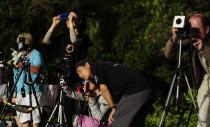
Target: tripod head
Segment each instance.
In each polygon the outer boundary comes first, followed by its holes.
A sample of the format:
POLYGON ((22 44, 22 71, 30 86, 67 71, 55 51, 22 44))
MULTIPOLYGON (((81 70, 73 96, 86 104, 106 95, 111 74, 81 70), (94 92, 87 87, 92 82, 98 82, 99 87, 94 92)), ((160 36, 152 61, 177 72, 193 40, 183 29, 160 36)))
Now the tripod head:
POLYGON ((72 76, 73 70, 72 57, 67 56, 69 57, 64 56, 60 62, 58 64, 56 68, 56 71, 57 75, 59 78, 62 77, 66 80, 68 78, 72 76))

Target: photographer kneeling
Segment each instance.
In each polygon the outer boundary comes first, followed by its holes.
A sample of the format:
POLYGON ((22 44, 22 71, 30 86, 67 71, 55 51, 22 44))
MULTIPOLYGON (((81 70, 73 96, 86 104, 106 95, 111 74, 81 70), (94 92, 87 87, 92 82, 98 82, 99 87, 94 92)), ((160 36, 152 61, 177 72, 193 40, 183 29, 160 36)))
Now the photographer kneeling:
MULTIPOLYGON (((210 116, 210 102, 209 104, 210 98, 210 92, 209 94, 210 88, 210 68, 209 70, 210 64, 210 52, 209 25, 206 18, 203 14, 195 14, 193 15, 192 15, 189 21, 191 25, 191 29, 197 29, 198 31, 198 35, 196 36, 190 36, 191 42, 192 40, 192 45, 194 48, 191 59, 193 70, 193 77, 195 81, 196 88, 198 89, 197 100, 199 111, 199 117, 200 121, 198 121, 197 127, 210 127, 210 120, 209 122, 210 116)), ((172 28, 172 36, 168 41, 166 44, 165 49, 165 55, 167 58, 171 58, 175 56, 176 56, 177 52, 177 47, 176 49, 177 43, 177 33, 178 29, 172 28)))

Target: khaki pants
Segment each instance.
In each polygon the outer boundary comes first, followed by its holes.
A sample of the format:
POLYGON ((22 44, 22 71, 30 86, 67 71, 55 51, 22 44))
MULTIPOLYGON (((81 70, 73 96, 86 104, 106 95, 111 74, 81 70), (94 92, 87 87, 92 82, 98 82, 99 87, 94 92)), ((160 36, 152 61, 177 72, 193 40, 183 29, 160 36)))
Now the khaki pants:
POLYGON ((198 91, 197 100, 199 111, 199 120, 197 126, 198 127, 210 127, 210 77, 207 73, 204 77, 203 81, 198 91))

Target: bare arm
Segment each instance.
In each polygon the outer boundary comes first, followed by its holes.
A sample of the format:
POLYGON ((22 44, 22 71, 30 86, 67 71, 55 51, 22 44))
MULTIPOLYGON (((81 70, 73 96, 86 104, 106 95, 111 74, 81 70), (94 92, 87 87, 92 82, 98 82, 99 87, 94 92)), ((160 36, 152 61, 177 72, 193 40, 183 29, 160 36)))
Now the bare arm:
POLYGON ((175 55, 176 51, 175 52, 176 48, 175 42, 172 41, 172 39, 169 39, 166 44, 165 46, 164 53, 166 58, 170 58, 175 55))
POLYGON ((77 38, 75 28, 74 30, 75 24, 73 20, 75 18, 77 18, 76 14, 74 12, 70 12, 69 16, 68 17, 69 20, 66 21, 67 27, 69 30, 69 34, 71 42, 73 43, 77 42, 77 38))
POLYGON ((48 30, 44 37, 43 41, 41 42, 45 44, 50 44, 51 43, 50 38, 52 34, 52 31, 48 30))
POLYGON ((43 40, 42 43, 46 44, 50 44, 51 43, 50 39, 53 32, 56 27, 59 23, 60 21, 60 17, 58 16, 54 17, 53 18, 53 22, 51 26, 45 35, 43 40))
POLYGON ((178 30, 179 29, 172 28, 171 31, 172 35, 168 41, 167 42, 165 46, 164 53, 166 58, 170 58, 175 55, 176 51, 176 45, 175 40, 176 42, 176 35, 177 37, 176 33, 178 30))
POLYGON ((89 104, 88 102, 89 106, 89 107, 91 111, 92 117, 97 118, 95 119, 101 120, 108 109, 109 107, 106 101, 102 95, 101 94, 97 102, 95 99, 91 98, 89 100, 89 104))
POLYGON ((77 39, 75 31, 73 27, 73 26, 69 28, 70 38, 71 42, 73 43, 77 42, 77 39))
POLYGON ((73 99, 84 101, 85 99, 82 95, 81 93, 77 92, 76 92, 72 90, 67 86, 64 86, 62 87, 65 93, 67 94, 65 95, 73 99))
POLYGON ((113 99, 109 90, 105 84, 100 84, 100 90, 102 94, 102 95, 107 102, 109 106, 110 107, 114 107, 115 105, 113 101, 113 99))
POLYGON ((102 94, 102 95, 107 102, 109 106, 110 107, 112 108, 112 111, 111 112, 108 119, 109 124, 111 124, 113 120, 113 116, 116 110, 117 109, 113 108, 112 107, 115 107, 115 105, 113 101, 113 99, 109 90, 105 84, 100 84, 100 90, 102 94))

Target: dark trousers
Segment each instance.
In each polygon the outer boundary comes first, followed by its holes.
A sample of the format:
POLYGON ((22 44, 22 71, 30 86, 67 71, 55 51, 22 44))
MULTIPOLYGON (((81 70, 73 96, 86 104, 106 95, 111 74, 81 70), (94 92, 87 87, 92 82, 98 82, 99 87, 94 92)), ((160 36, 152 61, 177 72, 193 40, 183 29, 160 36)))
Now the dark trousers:
POLYGON ((111 123, 111 127, 144 127, 144 123, 146 115, 145 114, 147 113, 141 114, 141 112, 145 104, 149 101, 150 95, 150 90, 148 89, 134 94, 126 95, 122 96, 122 97, 117 105, 116 111, 113 117, 114 120, 112 124, 111 123))

